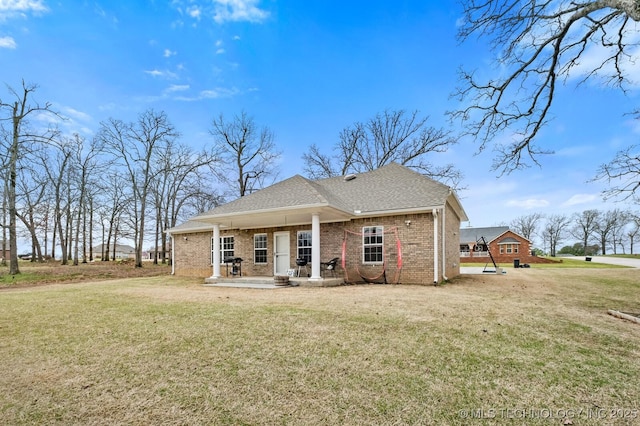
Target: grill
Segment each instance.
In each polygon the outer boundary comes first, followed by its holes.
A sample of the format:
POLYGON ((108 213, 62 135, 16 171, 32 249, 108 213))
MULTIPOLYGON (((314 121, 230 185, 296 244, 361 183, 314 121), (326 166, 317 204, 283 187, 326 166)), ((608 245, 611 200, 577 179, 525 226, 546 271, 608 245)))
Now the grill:
POLYGON ((297 271, 297 276, 300 277, 300 272, 302 267, 303 268, 304 267, 307 277, 309 275, 307 267, 308 261, 304 258, 298 258, 296 259, 297 271))

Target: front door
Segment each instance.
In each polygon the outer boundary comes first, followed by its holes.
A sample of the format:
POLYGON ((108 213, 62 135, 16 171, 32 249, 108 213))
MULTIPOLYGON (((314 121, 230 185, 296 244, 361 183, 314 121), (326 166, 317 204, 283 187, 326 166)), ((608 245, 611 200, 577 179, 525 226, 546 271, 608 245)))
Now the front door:
POLYGON ((274 275, 287 275, 287 270, 290 269, 290 239, 289 232, 278 232, 274 234, 274 245, 275 249, 274 260, 274 275))

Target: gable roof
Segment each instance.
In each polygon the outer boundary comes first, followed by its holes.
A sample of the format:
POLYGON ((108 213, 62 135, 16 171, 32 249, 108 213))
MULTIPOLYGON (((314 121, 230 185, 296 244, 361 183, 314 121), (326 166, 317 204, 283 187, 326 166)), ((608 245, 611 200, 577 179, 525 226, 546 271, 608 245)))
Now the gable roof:
POLYGON ((460 242, 463 243, 478 242, 483 236, 488 244, 492 241, 505 232, 509 230, 509 226, 499 226, 495 227, 467 228, 461 228, 460 233, 460 242))
MULTIPOLYGON (((460 243, 465 244, 465 243, 478 242, 483 236, 488 244, 489 243, 497 239, 501 236, 508 232, 518 236, 527 241, 529 240, 510 230, 508 226, 498 226, 494 227, 470 228, 461 228, 460 233, 460 243)), ((518 240, 512 237, 506 237, 498 243, 506 243, 519 242, 518 240)))
POLYGON ((179 233, 210 229, 213 222, 227 228, 250 228, 305 224, 309 223, 312 214, 319 214, 322 222, 344 221, 357 217, 381 216, 395 214, 422 212, 437 208, 442 208, 446 203, 450 203, 463 222, 468 219, 455 193, 447 186, 396 163, 391 163, 374 171, 353 175, 328 178, 313 181, 297 175, 208 211, 195 217, 191 220, 170 230, 170 233, 179 233))

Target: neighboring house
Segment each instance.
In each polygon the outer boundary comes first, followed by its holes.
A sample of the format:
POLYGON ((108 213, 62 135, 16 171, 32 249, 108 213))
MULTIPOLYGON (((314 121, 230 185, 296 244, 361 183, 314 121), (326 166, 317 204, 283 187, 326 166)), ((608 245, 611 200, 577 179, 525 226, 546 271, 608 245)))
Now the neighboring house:
MULTIPOLYGON (((126 245, 116 244, 115 249, 115 260, 128 259, 135 259, 135 250, 132 246, 126 245)), ((113 245, 106 246, 101 244, 93 247, 93 251, 95 259, 101 259, 103 255, 104 250, 108 248, 109 252, 108 255, 110 260, 114 260, 114 249, 113 245)))
POLYGON ((528 239, 510 230, 508 226, 500 226, 496 227, 472 228, 462 228, 460 231, 460 262, 491 263, 490 253, 496 263, 512 263, 517 259, 517 263, 521 265, 531 263, 541 263, 547 261, 532 254, 531 243, 528 239))
MULTIPOLYGON (((158 249, 152 249, 148 251, 143 252, 143 260, 146 261, 153 261, 156 257, 157 256, 158 261, 161 261, 162 259, 163 252, 161 247, 156 248, 158 249)), ((171 257, 171 250, 172 249, 168 248, 164 252, 164 257, 166 261, 169 261, 171 257)))
POLYGON ((298 273, 297 258, 306 264, 302 270, 310 281, 322 281, 328 274, 343 277, 346 282, 383 282, 428 284, 445 280, 459 274, 459 236, 460 222, 469 220, 455 193, 448 187, 399 164, 392 163, 371 172, 312 181, 297 175, 213 209, 169 230, 172 240, 172 274, 219 279, 233 272, 248 276, 277 276, 298 273), (323 267, 334 258, 339 258, 335 270, 324 271, 323 267))

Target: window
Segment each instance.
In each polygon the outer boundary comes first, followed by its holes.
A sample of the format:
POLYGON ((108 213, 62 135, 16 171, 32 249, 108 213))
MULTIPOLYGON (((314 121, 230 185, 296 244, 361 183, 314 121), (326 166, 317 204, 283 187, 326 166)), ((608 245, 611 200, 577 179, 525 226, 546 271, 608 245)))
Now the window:
POLYGON ((267 234, 254 234, 254 264, 267 264, 267 234))
POLYGON ((299 231, 297 235, 297 258, 306 260, 310 263, 311 262, 312 244, 312 235, 311 231, 299 231))
MULTIPOLYGON (((234 257, 234 236, 224 236, 220 238, 220 262, 224 264, 224 259, 228 257, 234 257)), ((211 262, 213 265, 213 259, 214 241, 212 237, 211 244, 211 262)))
POLYGON ((363 227, 363 263, 383 263, 383 227, 377 226, 363 227))
POLYGON ((518 252, 519 245, 517 244, 501 244, 500 247, 500 254, 517 254, 518 252))

